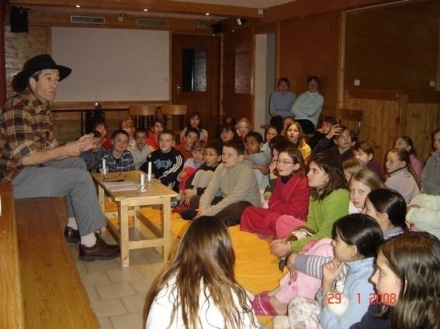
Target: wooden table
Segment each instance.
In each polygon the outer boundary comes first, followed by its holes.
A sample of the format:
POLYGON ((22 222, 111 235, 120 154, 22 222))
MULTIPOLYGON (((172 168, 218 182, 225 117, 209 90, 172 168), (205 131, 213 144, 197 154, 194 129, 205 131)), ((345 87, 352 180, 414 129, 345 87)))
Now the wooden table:
POLYGON ((111 183, 118 186, 118 183, 128 185, 132 181, 135 185, 139 182, 140 171, 130 171, 132 172, 109 173, 106 178, 106 183, 103 178, 99 173, 91 174, 98 187, 98 195, 100 204, 103 211, 107 218, 107 226, 111 233, 119 242, 121 249, 121 260, 123 266, 129 266, 129 250, 143 248, 163 246, 163 253, 165 262, 169 256, 171 231, 170 230, 171 206, 171 198, 179 196, 176 192, 161 184, 159 180, 154 179, 148 184, 146 184, 146 192, 139 192, 137 189, 131 190, 118 191, 107 183, 117 180, 122 182, 111 183), (141 224, 143 224, 157 237, 152 239, 132 240, 129 239, 129 215, 134 217, 133 225, 135 230, 139 230, 141 224), (159 205, 162 207, 162 226, 161 228, 140 213, 140 206, 159 205), (118 213, 106 212, 105 205, 106 196, 118 204, 118 213), (116 226, 110 219, 111 215, 116 215, 118 222, 116 226))

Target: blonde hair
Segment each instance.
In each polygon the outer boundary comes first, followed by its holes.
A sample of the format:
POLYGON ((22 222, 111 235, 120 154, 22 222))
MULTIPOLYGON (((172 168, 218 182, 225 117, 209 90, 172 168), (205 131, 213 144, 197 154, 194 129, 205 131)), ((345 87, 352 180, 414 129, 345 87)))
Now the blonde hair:
POLYGON ((359 182, 369 187, 371 191, 381 188, 385 188, 385 185, 374 171, 367 169, 362 169, 352 176, 350 181, 354 180, 359 182))
POLYGON ((120 129, 129 128, 134 128, 134 122, 132 118, 130 117, 125 117, 127 118, 122 119, 120 123, 120 129))
POLYGON ((366 165, 360 160, 356 158, 351 158, 343 162, 342 166, 344 171, 348 172, 349 173, 351 177, 360 171, 363 170, 367 169, 366 165))
MULTIPOLYGON (((294 121, 286 128, 285 135, 292 125, 296 126, 299 132, 298 141, 296 145, 295 146, 299 147, 303 147, 306 143, 302 127, 300 123, 296 121, 294 121)), ((294 144, 293 141, 292 143, 294 144)), ((287 136, 286 137, 287 139, 287 136)))

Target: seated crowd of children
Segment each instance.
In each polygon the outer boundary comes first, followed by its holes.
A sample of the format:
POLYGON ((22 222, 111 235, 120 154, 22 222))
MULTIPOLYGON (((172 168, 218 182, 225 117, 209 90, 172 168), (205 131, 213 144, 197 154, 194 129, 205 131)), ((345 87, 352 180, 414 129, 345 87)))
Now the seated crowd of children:
MULTIPOLYGON (((231 120, 221 123, 214 139, 202 126, 200 113, 194 112, 188 116, 188 125, 178 137, 172 130, 165 130, 157 119, 149 129, 134 129, 132 119, 122 120, 121 127, 108 138, 105 123, 96 124, 94 135, 102 140, 102 147, 81 154, 90 172, 100 171, 100 162, 105 159, 109 171, 147 170, 151 162, 152 174, 163 184, 180 193, 172 205, 183 219, 196 221, 214 217, 226 226, 239 225, 241 230, 255 233, 262 238, 270 239, 270 251, 279 258, 280 270, 289 269, 273 291, 253 292, 239 298, 244 304, 236 306, 247 313, 276 316, 273 322, 280 328, 440 328, 440 223, 438 219, 440 207, 440 128, 432 133, 433 152, 424 165, 416 156, 412 140, 407 136, 397 136, 382 165, 374 159, 374 144, 369 141, 359 141, 354 133, 331 117, 324 118, 321 126, 311 138, 304 135, 300 124, 291 117, 284 117, 281 127, 269 126, 264 137, 252 129, 249 119, 231 120), (415 303, 424 303, 426 308, 422 309, 415 303)), ((154 295, 149 305, 155 305, 154 295)))

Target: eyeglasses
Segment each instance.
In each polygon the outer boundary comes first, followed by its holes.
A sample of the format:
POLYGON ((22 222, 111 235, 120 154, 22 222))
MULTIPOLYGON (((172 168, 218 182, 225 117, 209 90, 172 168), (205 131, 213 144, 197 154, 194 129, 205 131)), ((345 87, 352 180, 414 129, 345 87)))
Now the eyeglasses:
POLYGON ((274 160, 275 163, 280 164, 286 165, 287 164, 291 164, 295 163, 293 161, 279 160, 274 160))

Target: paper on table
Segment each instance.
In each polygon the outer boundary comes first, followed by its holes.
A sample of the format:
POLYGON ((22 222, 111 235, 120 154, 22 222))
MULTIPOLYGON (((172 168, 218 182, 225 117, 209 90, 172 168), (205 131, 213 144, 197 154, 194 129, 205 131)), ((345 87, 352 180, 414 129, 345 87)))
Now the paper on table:
POLYGON ((103 185, 109 190, 113 192, 122 191, 133 190, 137 190, 138 188, 137 184, 133 182, 129 182, 126 181, 122 182, 104 182, 103 185))

